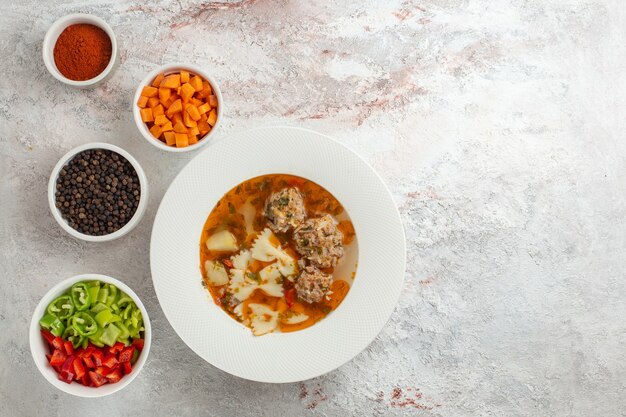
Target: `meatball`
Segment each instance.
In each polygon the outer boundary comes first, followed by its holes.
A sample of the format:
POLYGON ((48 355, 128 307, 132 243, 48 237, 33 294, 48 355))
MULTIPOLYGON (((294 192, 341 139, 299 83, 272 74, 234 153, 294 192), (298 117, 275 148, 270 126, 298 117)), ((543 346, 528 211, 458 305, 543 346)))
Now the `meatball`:
POLYGON ((302 223, 306 216, 306 212, 302 196, 297 188, 285 188, 277 192, 271 194, 266 201, 264 212, 269 221, 270 228, 275 232, 286 232, 302 223))
POLYGON ((308 303, 313 303, 321 301, 328 291, 333 280, 332 276, 324 273, 318 269, 312 266, 306 266, 297 279, 295 286, 298 297, 302 300, 308 303))
POLYGON ((312 264, 317 267, 322 268, 334 267, 343 255, 344 251, 341 232, 337 227, 337 222, 331 215, 326 214, 321 217, 307 220, 294 230, 294 239, 296 243, 296 250, 312 264))

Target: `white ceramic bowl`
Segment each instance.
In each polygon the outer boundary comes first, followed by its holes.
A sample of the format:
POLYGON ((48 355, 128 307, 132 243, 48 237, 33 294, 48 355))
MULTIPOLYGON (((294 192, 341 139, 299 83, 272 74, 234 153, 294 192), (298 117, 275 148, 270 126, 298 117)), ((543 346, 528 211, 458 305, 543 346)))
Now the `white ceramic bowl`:
POLYGON ((176 153, 192 151, 208 144, 215 135, 219 128, 223 116, 224 104, 220 88, 215 79, 202 69, 196 66, 187 64, 178 63, 172 64, 164 65, 150 72, 140 83, 136 91, 132 103, 133 115, 137 127, 145 139, 152 145, 162 150, 176 153), (185 70, 198 75, 210 83, 218 102, 217 119, 215 126, 195 144, 182 148, 178 148, 167 145, 152 135, 147 126, 141 119, 140 108, 137 104, 142 91, 145 86, 149 86, 159 73, 163 73, 167 75, 181 70, 185 70))
POLYGON ((122 282, 114 278, 99 274, 83 274, 63 280, 47 292, 36 307, 31 320, 29 335, 30 347, 34 362, 41 373, 52 385, 66 393, 81 397, 100 397, 112 394, 124 388, 134 380, 141 371, 149 354, 151 343, 151 326, 147 310, 135 292, 122 282), (68 384, 59 380, 57 372, 50 366, 45 355, 49 353, 48 345, 41 335, 39 321, 44 314, 49 303, 69 289, 75 283, 84 280, 97 280, 114 285, 130 296, 142 312, 144 324, 144 346, 130 374, 123 377, 117 384, 106 384, 97 388, 84 386, 76 382, 68 384))
POLYGON ((255 129, 227 137, 213 144, 188 163, 172 183, 161 202, 153 227, 150 250, 152 278, 161 307, 174 329, 188 346, 208 362, 231 374, 254 381, 281 383, 309 379, 333 370, 350 360, 368 346, 387 322, 394 309, 403 284, 405 267, 405 242, 402 223, 392 197, 380 178, 368 164, 348 148, 324 135, 304 129, 280 127, 255 129), (234 320, 215 304, 202 282, 199 254, 200 238, 205 221, 219 199, 234 186, 248 179, 262 175, 277 173, 297 175, 313 181, 326 189, 342 204, 352 220, 358 242, 358 265, 354 282, 342 303, 324 319, 309 328, 291 333, 272 333, 255 338, 249 328, 234 320), (176 248, 176 256, 172 256, 172 248, 176 248))
POLYGON ((148 195, 148 185, 147 178, 144 171, 136 159, 126 151, 121 148, 111 144, 96 142, 82 145, 73 149, 63 156, 56 165, 53 170, 50 177, 48 187, 48 196, 49 206, 53 216, 59 225, 67 232, 71 235, 79 239, 92 242, 102 242, 114 240, 125 235, 135 228, 143 216, 147 207, 148 195), (82 233, 72 228, 62 216, 55 204, 56 181, 62 168, 73 158, 80 152, 91 149, 103 149, 112 151, 117 153, 129 161, 137 173, 140 183, 141 194, 139 204, 135 213, 128 223, 114 233, 100 236, 93 236, 82 233))
POLYGON ((87 14, 71 14, 60 18, 53 23, 45 35, 42 48, 44 64, 53 77, 62 82, 73 87, 80 88, 87 88, 94 87, 102 83, 112 74, 114 69, 119 62, 117 42, 113 30, 105 21, 98 17, 87 14), (69 79, 62 75, 56 65, 54 57, 54 50, 57 40, 60 35, 68 26, 82 23, 91 24, 100 28, 106 32, 110 39, 112 47, 111 58, 106 68, 98 75, 92 79, 81 81, 77 81, 69 79))

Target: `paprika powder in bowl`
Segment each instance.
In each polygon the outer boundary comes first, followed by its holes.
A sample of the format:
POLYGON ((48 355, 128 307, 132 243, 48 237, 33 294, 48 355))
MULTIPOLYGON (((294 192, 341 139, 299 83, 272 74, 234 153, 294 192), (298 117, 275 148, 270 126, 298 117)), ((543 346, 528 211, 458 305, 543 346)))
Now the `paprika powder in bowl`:
POLYGON ((49 72, 58 80, 68 85, 78 88, 88 88, 93 87, 105 81, 112 73, 118 62, 118 50, 115 36, 110 26, 103 20, 95 16, 84 14, 72 14, 63 17, 54 22, 45 35, 42 49, 44 63, 49 72))

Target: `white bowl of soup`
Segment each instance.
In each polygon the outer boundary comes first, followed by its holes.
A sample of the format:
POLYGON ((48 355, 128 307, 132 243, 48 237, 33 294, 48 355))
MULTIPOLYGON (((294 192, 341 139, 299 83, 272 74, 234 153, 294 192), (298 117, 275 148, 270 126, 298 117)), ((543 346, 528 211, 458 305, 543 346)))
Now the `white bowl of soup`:
POLYGON ((393 311, 403 283, 405 263, 405 244, 402 224, 393 200, 383 182, 368 164, 346 147, 326 136, 305 129, 274 127, 241 132, 210 145, 184 168, 168 189, 157 212, 151 238, 151 264, 153 283, 163 311, 175 330, 187 345, 206 361, 231 374, 251 380, 278 383, 306 380, 334 370, 351 359, 368 346, 385 324, 393 311))

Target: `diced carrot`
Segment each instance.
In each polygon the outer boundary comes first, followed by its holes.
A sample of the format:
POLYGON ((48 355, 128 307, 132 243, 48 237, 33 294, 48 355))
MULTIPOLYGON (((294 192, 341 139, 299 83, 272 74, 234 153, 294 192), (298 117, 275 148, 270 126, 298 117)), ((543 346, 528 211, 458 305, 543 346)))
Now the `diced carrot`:
POLYGON ((159 138, 161 136, 162 132, 161 128, 157 125, 155 123, 150 130, 150 131, 155 138, 159 138))
POLYGON ((144 86, 141 95, 151 98, 157 96, 158 92, 158 89, 154 87, 150 86, 144 86))
POLYGON ((176 142, 175 137, 175 133, 171 131, 162 132, 165 139, 165 141, 168 146, 172 146, 175 145, 176 142))
POLYGON ((160 84, 160 88, 161 87, 176 89, 181 86, 180 79, 180 74, 171 74, 166 76, 160 84))
POLYGON ((189 82, 190 77, 190 73, 188 71, 182 70, 180 72, 181 79, 181 83, 185 83, 189 82))
POLYGON ((191 145, 196 144, 198 141, 197 136, 190 133, 188 133, 188 144, 191 145))
POLYGON ((197 126, 197 122, 194 121, 190 116, 188 112, 184 112, 183 115, 183 122, 185 126, 190 127, 197 126))
POLYGON ((208 124, 212 126, 215 126, 217 119, 217 114, 215 109, 212 109, 209 114, 207 120, 208 124))
POLYGON ((159 86, 161 82, 164 78, 165 77, 163 73, 159 73, 153 81, 151 85, 154 87, 159 87, 159 86))
POLYGON ((151 108, 153 108, 159 104, 160 104, 159 99, 156 97, 150 97, 148 101, 148 106, 151 108))
POLYGON ((182 111, 182 100, 178 99, 172 103, 168 108, 166 114, 171 117, 174 113, 177 113, 182 111))
POLYGON ((198 122, 197 127, 199 131, 199 134, 202 135, 206 134, 210 129, 210 127, 207 121, 205 120, 201 120, 199 121, 198 122))
POLYGON ((172 123, 168 120, 165 124, 161 125, 161 128, 163 132, 174 130, 173 129, 172 123))
POLYGON ((155 115, 154 122, 157 125, 163 125, 169 122, 169 119, 163 114, 158 114, 160 115, 155 115))
POLYGON ((207 96, 212 94, 212 90, 211 86, 209 82, 205 80, 203 80, 203 91, 205 91, 207 95, 207 96))
POLYGON ((177 123, 183 123, 182 113, 175 113, 171 118, 171 120, 174 125, 177 123))
POLYGON ((176 90, 176 94, 180 95, 181 93, 181 87, 178 87, 176 90))
POLYGON ((218 104, 217 97, 214 95, 210 95, 208 98, 208 102, 211 107, 216 108, 218 104))
POLYGON ((185 147, 189 145, 189 139, 187 134, 185 133, 176 133, 175 136, 176 147, 185 147))
POLYGON ((191 84, 190 83, 186 83, 181 86, 181 91, 180 95, 181 95, 183 101, 188 101, 193 95, 195 91, 191 84))
POLYGON ((143 122, 150 122, 154 121, 153 113, 151 108, 145 108, 140 110, 141 117, 143 122))
POLYGON ((203 135, 210 131, 210 127, 207 121, 205 120, 201 120, 199 121, 198 122, 197 127, 199 131, 199 134, 203 135))
POLYGON ((205 103, 203 101, 198 99, 194 97, 192 97, 190 101, 190 103, 197 107, 201 106, 201 105, 205 103))
POLYGON ((195 127, 190 127, 188 130, 188 134, 199 135, 199 130, 197 126, 193 126, 195 127))
POLYGON ((141 95, 137 103, 139 107, 144 108, 146 107, 147 103, 149 98, 145 96, 141 95))
POLYGON ((198 112, 202 115, 210 111, 211 107, 208 103, 205 103, 199 106, 198 107, 198 112))
POLYGON ((186 111, 193 120, 196 121, 200 120, 201 116, 199 112, 198 108, 192 105, 189 105, 186 109, 186 111))
POLYGON ((192 77, 189 82, 196 92, 198 92, 202 90, 203 88, 203 79, 196 75, 192 77))
POLYGON ((164 113, 164 109, 162 104, 158 104, 151 110, 153 110, 153 114, 155 117, 159 115, 163 115, 164 113))
POLYGON ((177 122, 173 127, 174 132, 179 133, 187 133, 187 129, 183 123, 181 122, 177 122))
POLYGON ((165 102, 170 98, 171 94, 171 89, 167 88, 160 87, 158 91, 159 91, 158 95, 161 102, 165 102))

